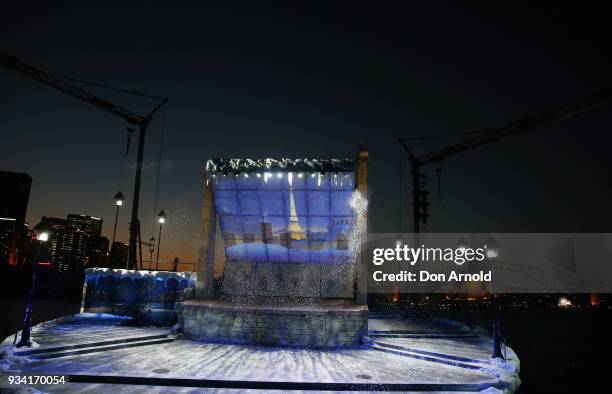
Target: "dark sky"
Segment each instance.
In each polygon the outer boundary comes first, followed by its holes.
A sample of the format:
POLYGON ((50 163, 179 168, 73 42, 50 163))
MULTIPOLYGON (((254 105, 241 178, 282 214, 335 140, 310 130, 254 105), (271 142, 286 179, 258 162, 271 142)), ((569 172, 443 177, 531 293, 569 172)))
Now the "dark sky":
MULTIPOLYGON (((521 117, 565 104, 612 84, 608 13, 589 5, 589 9, 490 5, 468 8, 438 2, 427 8, 380 7, 377 2, 314 6, 269 6, 223 2, 222 8, 201 1, 191 8, 167 1, 159 3, 59 2, 13 2, 4 5, 0 33, 0 49, 46 71, 168 97, 159 207, 170 215, 161 255, 193 261, 200 214, 204 163, 208 157, 352 157, 360 141, 370 149, 371 227, 374 232, 399 232, 400 190, 404 185, 404 232, 410 229, 407 171, 400 183, 400 149, 396 138, 474 130, 504 125, 521 117)), ((442 198, 438 199, 434 165, 428 168, 432 219, 428 231, 563 232, 602 232, 611 230, 610 135, 612 106, 608 105, 585 115, 449 158, 442 165, 442 198)), ((104 234, 111 236, 114 210, 112 197, 118 189, 131 199, 135 149, 125 157, 126 131, 122 120, 8 70, 0 68, 0 169, 29 173, 34 178, 27 220, 34 225, 45 215, 64 217, 67 213, 83 213, 104 218, 104 234)), ((160 112, 152 123, 146 148, 141 215, 144 239, 151 233, 157 159, 164 112, 160 112)), ((92 91, 140 114, 151 108, 155 102, 87 87, 92 91)), ((455 142, 456 138, 412 145, 417 153, 425 153, 455 142)), ((129 208, 121 213, 119 239, 127 242, 129 208)))

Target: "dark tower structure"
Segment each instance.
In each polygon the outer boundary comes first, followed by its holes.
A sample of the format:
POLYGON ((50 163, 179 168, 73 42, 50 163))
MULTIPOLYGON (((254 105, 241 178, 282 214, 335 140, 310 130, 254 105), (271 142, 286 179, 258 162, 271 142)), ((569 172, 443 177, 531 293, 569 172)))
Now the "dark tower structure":
POLYGON ((29 174, 4 171, 0 171, 0 189, 3 191, 0 194, 0 262, 4 264, 15 265, 20 263, 23 246, 27 230, 27 226, 25 220, 32 180, 29 174))

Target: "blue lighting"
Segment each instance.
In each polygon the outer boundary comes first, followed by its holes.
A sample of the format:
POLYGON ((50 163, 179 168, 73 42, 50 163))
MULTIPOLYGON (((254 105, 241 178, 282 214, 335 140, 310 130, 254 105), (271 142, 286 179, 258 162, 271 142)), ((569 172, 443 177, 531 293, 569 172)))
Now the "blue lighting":
POLYGON ((220 218, 221 231, 224 239, 226 258, 233 261, 300 263, 349 263, 348 242, 353 223, 353 212, 348 204, 354 189, 354 176, 352 172, 313 172, 308 176, 302 172, 276 172, 266 173, 262 176, 220 176, 212 177, 216 211, 220 218))

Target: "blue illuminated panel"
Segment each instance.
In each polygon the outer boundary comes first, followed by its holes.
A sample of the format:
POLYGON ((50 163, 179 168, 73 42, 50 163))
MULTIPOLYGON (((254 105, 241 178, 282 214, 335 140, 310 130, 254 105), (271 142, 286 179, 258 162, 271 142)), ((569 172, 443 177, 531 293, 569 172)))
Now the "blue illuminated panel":
POLYGON ((353 214, 349 201, 354 188, 354 176, 352 172, 323 173, 313 172, 251 172, 253 173, 228 174, 214 173, 209 175, 213 185, 215 204, 225 244, 225 253, 228 260, 237 261, 292 263, 349 263, 348 241, 353 225, 353 214))

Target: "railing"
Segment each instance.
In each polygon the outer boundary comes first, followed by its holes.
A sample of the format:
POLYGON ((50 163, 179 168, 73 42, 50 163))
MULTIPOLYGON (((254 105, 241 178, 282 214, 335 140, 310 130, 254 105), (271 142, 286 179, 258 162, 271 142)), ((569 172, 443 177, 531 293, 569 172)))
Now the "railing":
MULTIPOLYGON (((161 260, 157 261, 151 261, 151 265, 149 260, 143 260, 142 265, 142 270, 148 270, 150 265, 152 270, 163 271, 173 271, 174 261, 165 261, 161 260)), ((182 272, 189 271, 194 272, 196 269, 196 264, 198 263, 192 262, 178 262, 176 272, 182 272)))

